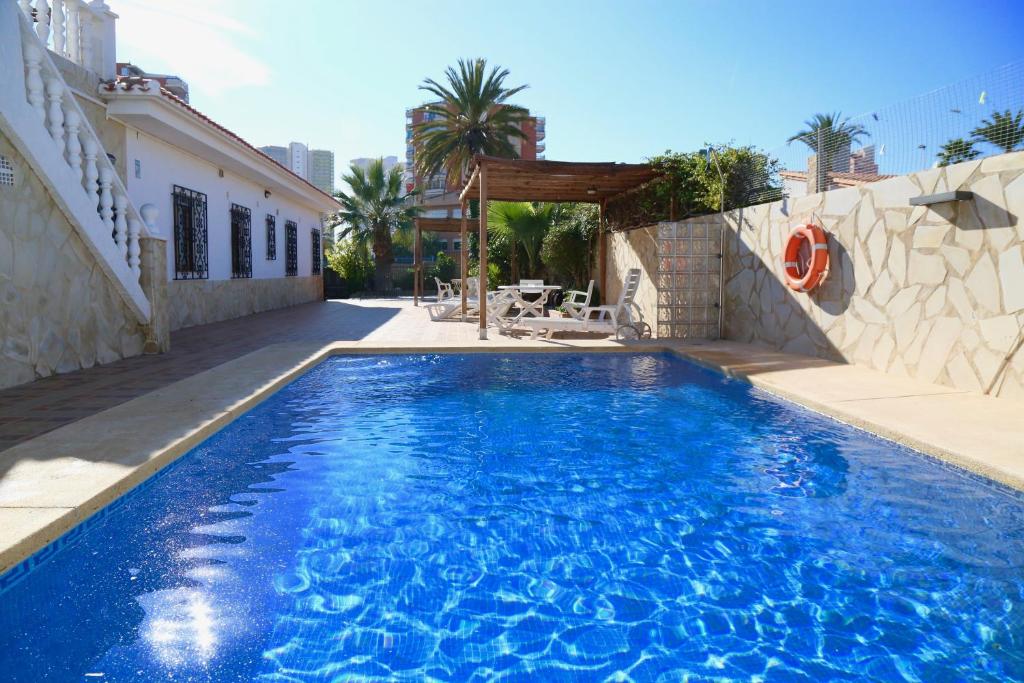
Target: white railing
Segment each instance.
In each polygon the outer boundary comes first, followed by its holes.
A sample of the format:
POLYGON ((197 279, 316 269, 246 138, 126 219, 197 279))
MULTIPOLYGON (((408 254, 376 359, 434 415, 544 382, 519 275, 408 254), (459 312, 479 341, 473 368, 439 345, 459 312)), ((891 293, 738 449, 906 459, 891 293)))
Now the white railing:
MULTIPOLYGON (((140 276, 140 237, 143 231, 143 223, 139 212, 130 200, 126 189, 95 132, 44 46, 44 38, 39 29, 43 22, 36 22, 34 32, 31 23, 22 21, 22 53, 24 57, 26 98, 47 130, 54 145, 81 184, 81 189, 101 220, 136 279, 140 276)), ((46 5, 45 0, 38 0, 35 11, 46 5)), ((65 0, 64 6, 73 4, 65 0)))
POLYGON ((90 4, 82 0, 19 0, 19 7, 33 26, 34 31, 42 44, 57 54, 106 77, 113 75, 106 74, 103 62, 105 49, 106 23, 111 20, 106 7, 102 2, 90 4))

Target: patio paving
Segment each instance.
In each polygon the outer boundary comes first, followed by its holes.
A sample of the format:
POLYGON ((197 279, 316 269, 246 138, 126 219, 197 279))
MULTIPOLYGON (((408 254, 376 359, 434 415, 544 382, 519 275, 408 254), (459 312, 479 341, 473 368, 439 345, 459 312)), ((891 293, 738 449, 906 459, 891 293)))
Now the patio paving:
POLYGON ((477 324, 457 322, 431 323, 424 307, 414 308, 411 299, 380 299, 376 300, 330 300, 270 311, 227 321, 188 328, 172 333, 170 353, 160 355, 139 356, 75 372, 53 376, 0 391, 0 451, 206 370, 271 344, 287 342, 381 341, 431 344, 473 343, 477 341, 477 324))

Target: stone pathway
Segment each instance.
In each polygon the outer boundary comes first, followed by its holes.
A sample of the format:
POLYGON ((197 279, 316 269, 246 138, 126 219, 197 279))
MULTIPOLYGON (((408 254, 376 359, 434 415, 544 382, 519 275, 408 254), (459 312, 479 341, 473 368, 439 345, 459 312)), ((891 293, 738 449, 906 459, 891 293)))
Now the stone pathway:
POLYGON ((411 299, 382 299, 378 300, 331 300, 271 311, 228 321, 183 329, 172 334, 170 352, 162 355, 134 357, 106 365, 51 377, 0 391, 0 451, 149 392, 204 371, 273 343, 301 341, 329 342, 361 340, 431 344, 470 343, 477 341, 477 322, 431 322, 424 308, 413 307, 411 299))

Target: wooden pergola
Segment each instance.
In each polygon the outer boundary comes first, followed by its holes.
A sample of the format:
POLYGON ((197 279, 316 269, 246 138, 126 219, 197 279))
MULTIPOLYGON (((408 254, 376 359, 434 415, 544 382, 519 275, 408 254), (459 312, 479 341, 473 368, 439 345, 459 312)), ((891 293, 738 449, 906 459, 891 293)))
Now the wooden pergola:
POLYGON ((415 227, 414 256, 414 305, 418 306, 420 298, 424 298, 422 235, 424 231, 431 232, 459 232, 461 237, 460 262, 460 276, 463 283, 461 290, 461 301, 463 322, 465 321, 467 304, 467 289, 464 284, 468 278, 468 262, 467 235, 469 230, 476 232, 479 228, 479 221, 468 217, 467 207, 464 202, 459 219, 450 215, 446 217, 417 217, 414 222, 415 227))
MULTIPOLYGON (((608 201, 643 185, 662 173, 648 164, 631 164, 608 162, 598 163, 511 159, 478 155, 469 178, 460 194, 461 219, 432 219, 442 221, 459 220, 464 246, 466 244, 468 201, 477 192, 480 202, 480 217, 475 229, 488 224, 487 206, 488 200, 592 203, 600 206, 599 237, 599 285, 602 296, 605 291, 606 260, 605 207, 608 201)), ((480 274, 479 293, 479 339, 487 339, 486 301, 487 283, 487 229, 480 230, 479 249, 480 274)), ((462 281, 467 281, 467 250, 462 246, 462 281)), ((418 226, 418 236, 422 229, 428 229, 430 219, 420 218, 418 226)), ((466 285, 462 289, 463 317, 466 310, 466 285)))

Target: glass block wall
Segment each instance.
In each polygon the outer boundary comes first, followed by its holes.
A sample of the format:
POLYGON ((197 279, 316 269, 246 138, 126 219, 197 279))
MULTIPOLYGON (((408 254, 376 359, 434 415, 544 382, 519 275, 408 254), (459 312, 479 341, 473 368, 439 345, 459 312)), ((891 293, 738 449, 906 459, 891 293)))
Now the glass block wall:
POLYGON ((658 224, 658 316, 657 337, 662 338, 693 339, 718 339, 720 286, 722 262, 721 225, 715 223, 703 222, 674 222, 658 224))

